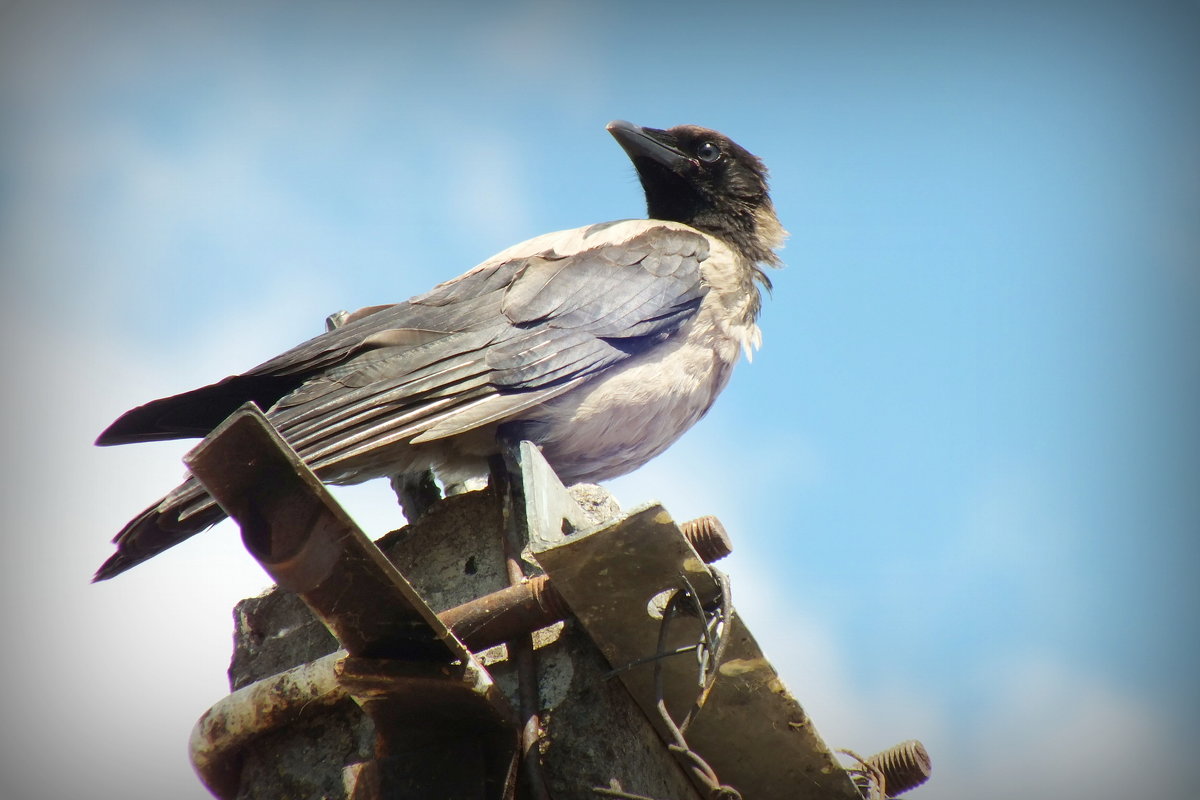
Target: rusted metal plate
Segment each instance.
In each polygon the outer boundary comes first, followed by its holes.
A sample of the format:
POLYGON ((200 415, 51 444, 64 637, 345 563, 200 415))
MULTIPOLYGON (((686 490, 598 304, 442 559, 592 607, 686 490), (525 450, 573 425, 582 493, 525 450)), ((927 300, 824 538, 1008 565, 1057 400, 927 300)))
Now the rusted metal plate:
MULTIPOLYGON (((722 783, 735 787, 746 800, 771 800, 782 796, 802 800, 862 800, 859 792, 819 736, 798 702, 788 691, 735 611, 726 635, 730 637, 716 682, 686 734, 689 746, 709 763, 722 783)), ((684 575, 703 601, 719 596, 719 585, 661 505, 651 505, 590 533, 564 537, 556 544, 545 544, 533 554, 614 668, 623 667, 656 654, 661 621, 650 612, 654 599, 680 588, 684 575)), ((690 653, 664 658, 664 699, 675 720, 682 718, 699 693, 695 655, 690 653)), ((627 689, 667 741, 671 740, 656 709, 652 662, 618 672, 627 689)), ((674 621, 667 650, 700 640, 700 620, 681 618, 674 621)))
POLYGON ((407 788, 421 786, 440 796, 510 797, 516 744, 514 715, 488 674, 393 565, 364 534, 253 404, 247 404, 223 423, 186 457, 186 464, 227 513, 241 525, 245 546, 282 588, 297 594, 347 650, 246 686, 210 710, 198 724, 192 738, 193 760, 208 786, 224 798, 237 790, 244 754, 262 735, 349 696, 373 720, 377 736, 375 759, 344 772, 355 800, 372 800, 384 796, 413 795, 407 788), (428 756, 432 752, 459 754, 474 766, 450 774, 428 756))
POLYGON ((381 553, 253 404, 247 404, 225 421, 185 457, 185 463, 226 512, 241 525, 244 544, 280 586, 299 595, 353 656, 377 658, 400 658, 441 662, 464 661, 470 656, 396 568, 381 553))

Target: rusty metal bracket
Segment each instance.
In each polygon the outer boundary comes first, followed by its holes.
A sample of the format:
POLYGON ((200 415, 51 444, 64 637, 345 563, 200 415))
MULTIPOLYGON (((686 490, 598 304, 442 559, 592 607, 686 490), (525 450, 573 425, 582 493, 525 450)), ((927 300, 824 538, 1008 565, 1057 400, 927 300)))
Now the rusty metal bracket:
POLYGON ((470 655, 426 605, 405 578, 361 530, 252 402, 245 404, 184 457, 184 463, 232 519, 240 525, 245 546, 281 588, 298 595, 353 656, 381 658, 387 657, 442 662, 463 661, 470 655))
MULTIPOLYGON (((529 511, 531 529, 537 524, 541 536, 534 538, 532 553, 632 695, 668 744, 673 741, 656 709, 654 666, 645 660, 660 650, 661 611, 669 597, 687 585, 704 605, 718 599, 722 590, 707 566, 665 510, 653 503, 595 530, 570 533, 570 518, 559 514, 557 500, 529 511)), ((817 734, 803 709, 783 684, 740 617, 732 611, 722 664, 702 706, 693 714, 686 737, 692 749, 704 758, 724 783, 736 788, 746 800, 787 796, 804 800, 862 800, 851 778, 817 734)), ((697 660, 685 655, 661 659, 666 705, 677 719, 689 711, 697 697, 697 660)), ((678 648, 701 639, 701 620, 685 618, 678 619, 666 650, 678 648)), ((542 458, 534 447, 520 448, 522 473, 542 458)), ((556 497, 558 489, 542 487, 542 496, 556 497)), ((550 478, 535 466, 542 483, 550 478)))
POLYGON ((354 770, 355 798, 370 798, 379 795, 380 775, 408 767, 421 768, 421 757, 405 758, 431 740, 464 742, 482 768, 479 787, 484 797, 502 798, 511 792, 516 741, 513 711, 471 654, 330 495, 324 486, 253 404, 247 404, 225 421, 186 456, 185 463, 231 518, 239 522, 246 547, 280 586, 297 594, 343 645, 348 655, 323 659, 246 687, 216 706, 198 723, 192 739, 193 762, 208 786, 221 797, 233 797, 243 748, 259 734, 313 706, 334 704, 342 697, 352 698, 376 724, 376 759, 354 770))

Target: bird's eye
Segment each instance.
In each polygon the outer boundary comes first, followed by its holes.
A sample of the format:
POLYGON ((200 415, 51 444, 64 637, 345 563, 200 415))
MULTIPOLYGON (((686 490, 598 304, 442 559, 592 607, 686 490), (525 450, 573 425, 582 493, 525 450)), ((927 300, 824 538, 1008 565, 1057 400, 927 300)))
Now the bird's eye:
POLYGON ((721 155, 721 150, 716 144, 710 141, 704 141, 697 149, 696 153, 698 158, 705 163, 712 163, 718 160, 721 155))

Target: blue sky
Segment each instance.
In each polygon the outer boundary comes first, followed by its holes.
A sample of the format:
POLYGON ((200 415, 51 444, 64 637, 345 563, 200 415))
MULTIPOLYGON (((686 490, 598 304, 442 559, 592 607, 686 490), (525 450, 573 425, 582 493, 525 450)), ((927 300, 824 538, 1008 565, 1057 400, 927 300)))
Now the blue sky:
MULTIPOLYGON (((867 753, 914 736, 933 754, 935 779, 913 797, 1180 797, 1196 777, 1200 498, 1200 306, 1200 8, 1194 3, 964 3, 902 2, 481 4, 437 11, 399 3, 95 3, 0 1, 0 323, 7 334, 3 487, 11 532, 0 573, 9 645, 0 744, 0 796, 206 797, 185 762, 192 722, 224 692, 232 603, 266 585, 227 524, 112 584, 86 585, 121 523, 178 480, 184 444, 94 450, 93 436, 125 408, 242 370, 317 332, 330 311, 405 299, 530 235, 643 213, 635 173, 602 127, 614 117, 658 127, 688 122, 720 129, 767 161, 779 215, 792 234, 762 319, 765 345, 752 364, 742 364, 711 415, 659 460, 610 485, 626 508, 657 497, 679 518, 716 512, 735 536, 729 567, 738 606, 829 743, 867 753), (54 688, 27 688, 43 669, 54 688)), ((397 525, 387 486, 374 483, 341 494, 369 531, 397 525)))

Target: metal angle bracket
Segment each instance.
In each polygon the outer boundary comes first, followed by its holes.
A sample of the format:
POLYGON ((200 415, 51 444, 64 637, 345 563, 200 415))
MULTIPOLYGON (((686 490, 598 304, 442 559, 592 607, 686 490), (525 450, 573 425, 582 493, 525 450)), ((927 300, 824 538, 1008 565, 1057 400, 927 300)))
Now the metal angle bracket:
POLYGON ((528 441, 521 441, 505 450, 505 460, 511 473, 519 476, 520 496, 524 504, 524 520, 527 530, 529 550, 535 552, 545 549, 563 541, 567 535, 593 527, 583 510, 562 483, 537 446, 528 441))
MULTIPOLYGON (((629 692, 666 741, 671 740, 657 711, 652 663, 640 663, 657 652, 664 599, 688 583, 704 603, 719 597, 721 588, 711 572, 661 504, 650 504, 598 529, 566 535, 552 500, 540 509, 542 535, 532 538, 532 554, 617 673, 629 692)), ((725 635, 730 637, 715 683, 686 733, 689 746, 709 763, 722 782, 736 788, 746 800, 787 796, 804 800, 861 800, 860 792, 817 733, 797 700, 791 695, 735 610, 725 635)), ((681 718, 698 696, 697 663, 693 653, 664 658, 664 698, 675 719, 681 718)), ((536 466, 542 456, 532 446, 521 451, 523 472, 540 475, 538 491, 552 498, 564 489, 536 466)), ((674 627, 669 650, 701 639, 701 621, 684 617, 674 627)), ((527 502, 534 493, 526 489, 527 502)))
POLYGON ((245 546, 280 587, 299 596, 353 656, 372 658, 388 657, 441 662, 463 661, 470 653, 455 639, 405 578, 364 533, 254 404, 246 403, 184 457, 185 464, 227 514, 240 525, 245 546))
POLYGON ((486 796, 507 796, 512 778, 512 758, 516 751, 515 715, 489 675, 396 568, 369 539, 253 403, 248 403, 228 418, 185 457, 185 463, 224 510, 239 524, 246 547, 283 589, 296 593, 347 650, 246 687, 215 706, 198 724, 192 740, 193 761, 209 786, 223 796, 233 790, 244 750, 261 735, 296 718, 310 706, 309 693, 324 699, 318 707, 349 696, 373 719, 378 735, 376 760, 359 766, 353 777, 364 788, 356 797, 375 797, 381 776, 388 785, 431 771, 427 756, 420 755, 423 737, 459 743, 482 767, 486 796), (260 703, 282 691, 281 707, 269 714, 259 711, 260 703))

